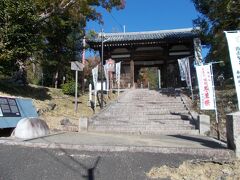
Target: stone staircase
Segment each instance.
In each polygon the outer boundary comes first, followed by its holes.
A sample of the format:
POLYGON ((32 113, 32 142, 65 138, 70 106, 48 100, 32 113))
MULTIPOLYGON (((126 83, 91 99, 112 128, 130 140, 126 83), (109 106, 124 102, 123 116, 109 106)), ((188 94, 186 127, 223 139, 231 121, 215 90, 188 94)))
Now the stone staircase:
POLYGON ((170 96, 153 90, 141 89, 136 89, 134 90, 129 90, 122 95, 120 97, 117 102, 113 103, 98 114, 93 117, 89 120, 89 125, 88 130, 90 131, 110 133, 119 133, 142 134, 198 134, 198 130, 195 129, 195 126, 190 117, 189 113, 184 104, 180 95, 175 97, 170 96))

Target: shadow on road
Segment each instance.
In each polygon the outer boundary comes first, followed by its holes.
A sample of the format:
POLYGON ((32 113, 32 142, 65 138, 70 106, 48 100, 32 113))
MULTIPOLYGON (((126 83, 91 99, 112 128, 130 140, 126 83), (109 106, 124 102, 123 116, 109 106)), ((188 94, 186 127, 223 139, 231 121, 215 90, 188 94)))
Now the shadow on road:
MULTIPOLYGON (((56 153, 52 153, 44 149, 41 149, 52 158, 63 165, 67 168, 77 173, 78 174, 83 178, 87 180, 95 180, 96 170, 101 158, 100 156, 97 156, 91 166, 90 165, 86 165, 79 160, 75 159, 71 154, 64 149, 57 145, 59 144, 55 143, 55 145, 59 147, 58 150, 61 152, 62 156, 67 157, 73 164, 70 163, 65 161, 59 157, 59 155, 54 154, 56 153), (82 173, 82 169, 84 172, 86 173, 82 173)), ((53 143, 47 140, 43 140, 50 144, 53 143)))
POLYGON ((225 147, 221 144, 215 141, 206 139, 201 137, 186 136, 182 135, 167 135, 169 136, 181 139, 192 141, 198 142, 202 144, 204 146, 210 148, 226 149, 226 147, 225 147))

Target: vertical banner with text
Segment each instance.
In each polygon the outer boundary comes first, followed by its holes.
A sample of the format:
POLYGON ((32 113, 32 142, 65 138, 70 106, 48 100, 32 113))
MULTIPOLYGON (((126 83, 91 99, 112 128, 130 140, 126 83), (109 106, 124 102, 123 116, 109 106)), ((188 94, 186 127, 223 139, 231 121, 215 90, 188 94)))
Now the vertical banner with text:
POLYGON ((202 49, 201 42, 200 38, 194 38, 193 42, 194 40, 194 49, 195 61, 196 65, 201 65, 205 62, 203 62, 202 53, 202 49))
POLYGON ((194 96, 193 95, 192 83, 191 72, 190 66, 189 57, 184 57, 186 58, 178 59, 178 61, 179 67, 181 79, 182 81, 186 81, 186 83, 191 92, 192 96, 192 101, 194 96))
POLYGON ((178 59, 179 68, 180 72, 181 79, 182 81, 186 81, 187 86, 190 87, 192 86, 191 80, 190 67, 189 62, 189 58, 181 58, 183 59, 178 59))
POLYGON ((237 32, 225 32, 228 43, 230 58, 231 60, 232 70, 234 78, 235 85, 238 99, 238 107, 240 111, 240 31, 235 31, 237 32))
POLYGON ((94 105, 96 108, 96 101, 97 93, 97 89, 98 75, 98 66, 96 66, 96 67, 92 69, 92 73, 94 86, 94 90, 95 98, 94 105))
POLYGON ((117 62, 119 63, 116 63, 116 79, 118 87, 118 95, 119 95, 120 81, 120 77, 121 73, 120 75, 121 71, 121 62, 117 62))
POLYGON ((109 91, 109 77, 108 64, 105 64, 104 66, 104 70, 106 81, 106 90, 109 91))
POLYGON ((207 65, 196 66, 196 70, 198 81, 199 90, 200 100, 200 108, 203 110, 214 110, 215 108, 214 96, 213 87, 213 82, 211 68, 212 65, 209 64, 207 65))
POLYGON ((86 62, 85 57, 85 53, 86 49, 85 51, 86 47, 86 39, 84 35, 83 42, 82 41, 83 45, 82 56, 82 64, 84 64, 85 66, 86 62))

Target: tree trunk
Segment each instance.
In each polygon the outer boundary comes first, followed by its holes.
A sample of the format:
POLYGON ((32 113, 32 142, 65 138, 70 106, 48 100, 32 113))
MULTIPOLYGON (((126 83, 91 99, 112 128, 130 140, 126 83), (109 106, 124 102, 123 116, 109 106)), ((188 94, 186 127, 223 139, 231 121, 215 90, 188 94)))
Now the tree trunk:
POLYGON ((27 75, 25 66, 23 61, 19 60, 17 60, 16 65, 17 65, 19 69, 16 73, 13 78, 14 82, 15 82, 20 85, 25 85, 29 84, 27 82, 27 75))
POLYGON ((55 74, 54 81, 54 87, 57 88, 58 86, 58 77, 59 75, 58 70, 55 74))

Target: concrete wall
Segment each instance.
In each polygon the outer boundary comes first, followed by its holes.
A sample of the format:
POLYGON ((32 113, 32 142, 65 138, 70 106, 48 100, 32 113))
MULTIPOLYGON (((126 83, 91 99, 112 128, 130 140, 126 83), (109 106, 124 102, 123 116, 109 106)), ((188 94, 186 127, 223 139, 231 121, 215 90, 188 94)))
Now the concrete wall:
POLYGON ((202 114, 198 116, 197 127, 199 130, 199 134, 202 135, 208 135, 210 132, 210 116, 202 114))
POLYGON ((226 124, 227 138, 228 148, 233 149, 235 151, 236 155, 236 157, 240 158, 240 112, 237 112, 229 114, 228 113, 227 118, 226 124))

